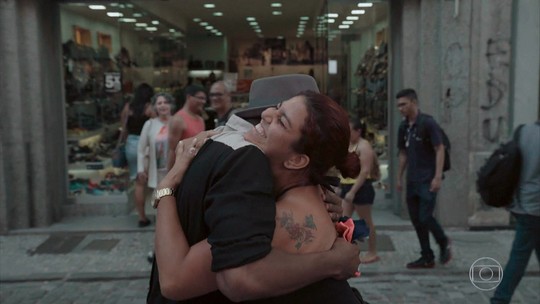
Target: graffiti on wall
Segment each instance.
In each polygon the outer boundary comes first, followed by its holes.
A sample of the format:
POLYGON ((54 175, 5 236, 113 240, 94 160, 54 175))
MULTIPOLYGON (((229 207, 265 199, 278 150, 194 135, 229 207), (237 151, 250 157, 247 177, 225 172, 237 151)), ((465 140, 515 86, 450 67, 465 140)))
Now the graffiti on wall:
POLYGON ((446 50, 444 57, 444 71, 445 71, 443 83, 444 88, 443 105, 444 109, 442 119, 442 121, 447 123, 451 122, 451 109, 457 108, 467 100, 466 91, 468 83, 468 73, 465 71, 467 64, 462 46, 459 42, 451 43, 446 50))
POLYGON ((508 113, 505 107, 507 104, 503 101, 508 100, 509 87, 510 59, 511 47, 509 39, 493 39, 489 38, 487 42, 487 51, 485 55, 488 63, 488 76, 486 81, 487 97, 485 101, 480 103, 480 109, 484 112, 482 123, 482 134, 483 138, 492 143, 499 142, 504 132, 503 124, 507 118, 508 113))

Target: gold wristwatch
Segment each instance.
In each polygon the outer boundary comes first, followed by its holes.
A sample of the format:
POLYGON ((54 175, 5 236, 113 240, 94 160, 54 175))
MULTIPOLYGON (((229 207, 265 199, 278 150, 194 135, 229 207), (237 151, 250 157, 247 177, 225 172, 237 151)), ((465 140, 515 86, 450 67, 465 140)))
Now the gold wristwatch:
POLYGON ((174 189, 172 188, 163 188, 161 189, 157 189, 154 193, 154 199, 152 202, 152 206, 154 209, 158 207, 159 202, 162 197, 167 196, 173 196, 174 192, 174 189))

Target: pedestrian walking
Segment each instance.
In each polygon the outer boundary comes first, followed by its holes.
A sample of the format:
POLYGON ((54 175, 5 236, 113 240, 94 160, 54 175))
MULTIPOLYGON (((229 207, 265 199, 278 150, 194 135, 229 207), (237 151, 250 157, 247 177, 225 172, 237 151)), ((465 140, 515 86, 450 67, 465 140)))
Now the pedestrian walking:
POLYGON ((505 267, 502 280, 496 289, 491 300, 491 304, 503 304, 510 303, 515 290, 524 275, 526 268, 533 250, 535 250, 537 259, 540 263, 540 144, 540 120, 533 124, 529 124, 520 129, 519 148, 522 157, 522 161, 519 180, 513 202, 509 209, 516 220, 516 226, 515 235, 511 250, 509 259, 505 267))
POLYGON ((396 95, 398 109, 404 118, 404 122, 400 126, 398 133, 399 165, 397 180, 397 190, 402 191, 402 179, 405 168, 407 168, 406 185, 406 201, 411 221, 415 229, 421 248, 421 257, 407 264, 407 268, 433 268, 435 264, 433 252, 430 245, 429 232, 433 234, 440 248, 439 262, 444 265, 451 260, 450 241, 437 221, 433 216, 437 195, 442 183, 443 168, 445 155, 441 129, 433 117, 423 113, 419 110, 417 95, 414 89, 404 89, 396 95))

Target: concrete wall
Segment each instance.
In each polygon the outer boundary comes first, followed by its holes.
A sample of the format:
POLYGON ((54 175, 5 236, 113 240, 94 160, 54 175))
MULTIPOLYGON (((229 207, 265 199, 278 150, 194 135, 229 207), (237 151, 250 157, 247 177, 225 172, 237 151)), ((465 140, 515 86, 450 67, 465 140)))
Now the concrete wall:
POLYGON ((60 206, 65 203, 67 194, 65 129, 65 121, 61 75, 62 71, 59 10, 56 3, 49 1, 25 0, 7 0, 0 2, 0 67, 2 74, 0 81, 0 100, 2 108, 6 113, 0 123, 2 161, 0 165, 0 178, 2 194, 0 198, 0 232, 5 232, 10 229, 46 226, 60 218, 60 206))
POLYGON ((535 0, 519 0, 514 2, 514 24, 512 33, 513 43, 512 47, 513 63, 513 86, 512 95, 513 105, 512 109, 513 115, 513 126, 514 128, 523 123, 532 122, 540 119, 540 22, 540 2, 535 0))

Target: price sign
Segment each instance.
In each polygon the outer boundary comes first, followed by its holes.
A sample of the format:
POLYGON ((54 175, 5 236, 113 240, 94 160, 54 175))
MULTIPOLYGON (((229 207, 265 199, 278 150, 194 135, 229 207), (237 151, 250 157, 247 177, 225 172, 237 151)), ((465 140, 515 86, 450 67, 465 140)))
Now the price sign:
POLYGON ((120 92, 122 87, 121 84, 121 76, 120 72, 106 72, 105 75, 104 79, 105 83, 105 91, 108 93, 115 93, 120 92))

